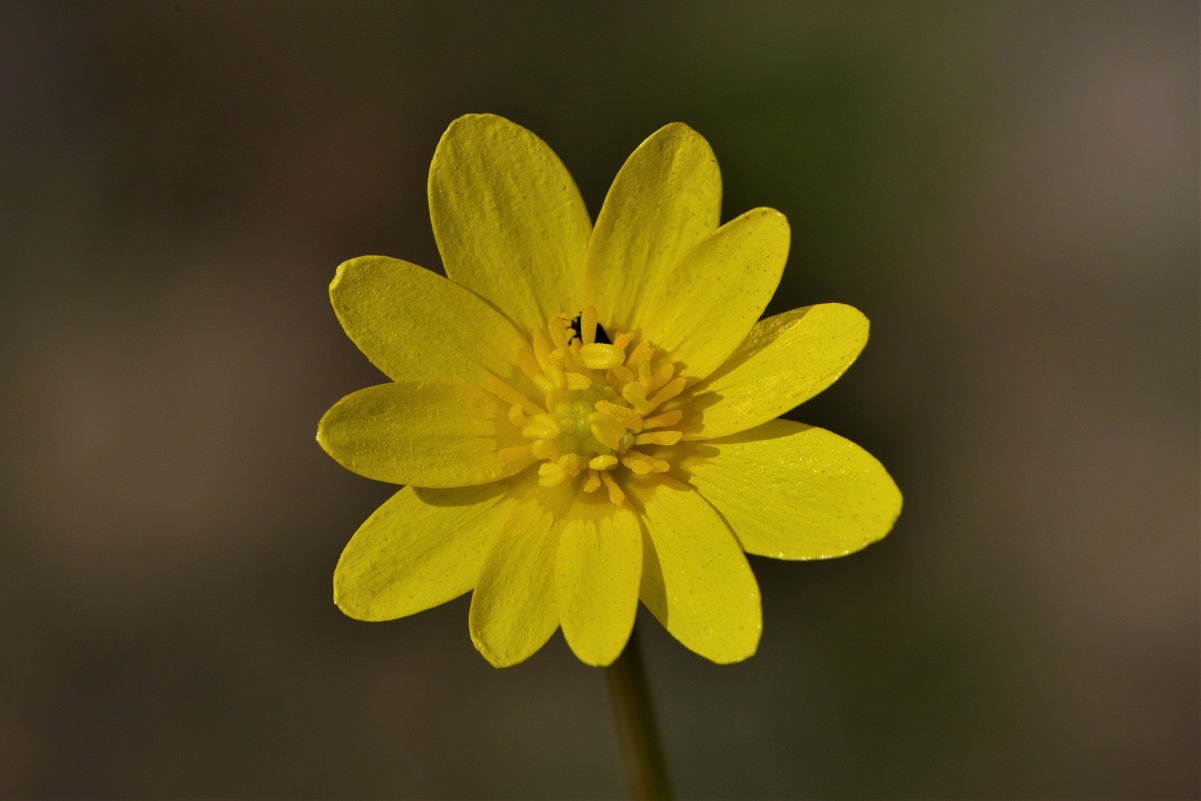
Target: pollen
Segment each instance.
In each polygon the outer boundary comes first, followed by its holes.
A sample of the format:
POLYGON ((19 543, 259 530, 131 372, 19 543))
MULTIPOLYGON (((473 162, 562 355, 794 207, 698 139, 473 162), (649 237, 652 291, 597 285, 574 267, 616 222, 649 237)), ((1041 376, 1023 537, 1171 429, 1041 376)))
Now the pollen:
POLYGON ((554 488, 569 483, 582 493, 604 492, 610 502, 619 506, 625 503, 624 481, 670 471, 672 447, 680 441, 683 432, 673 427, 683 419, 682 400, 687 384, 666 352, 639 338, 635 332, 604 331, 597 310, 589 306, 576 314, 562 313, 549 318, 545 330, 534 331, 529 346, 512 355, 521 375, 511 384, 494 377, 487 382, 487 389, 510 407, 509 420, 528 444, 501 449, 499 456, 506 461, 535 458, 539 485, 554 488))

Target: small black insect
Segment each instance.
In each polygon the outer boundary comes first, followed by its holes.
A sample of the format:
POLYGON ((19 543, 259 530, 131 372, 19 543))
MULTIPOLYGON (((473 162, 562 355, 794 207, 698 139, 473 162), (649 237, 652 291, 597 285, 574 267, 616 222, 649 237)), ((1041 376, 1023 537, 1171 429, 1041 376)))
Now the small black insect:
MULTIPOLYGON (((612 344, 612 342, 602 325, 597 322, 594 342, 600 344, 612 344)), ((582 332, 582 313, 576 315, 571 322, 571 327, 577 337, 583 339, 582 332)))

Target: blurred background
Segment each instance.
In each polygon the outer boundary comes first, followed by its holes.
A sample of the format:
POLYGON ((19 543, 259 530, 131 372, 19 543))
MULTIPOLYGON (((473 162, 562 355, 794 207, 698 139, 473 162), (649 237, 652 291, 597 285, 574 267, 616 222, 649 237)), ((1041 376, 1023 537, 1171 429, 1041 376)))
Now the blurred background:
POLYGON ((325 290, 338 262, 374 252, 440 268, 425 209, 425 171, 443 128, 462 112, 496 111, 539 133, 571 168, 593 215, 627 153, 664 122, 684 120, 710 139, 724 172, 726 219, 759 204, 781 209, 793 223, 793 251, 771 313, 818 301, 850 302, 872 318, 872 342, 848 375, 791 416, 838 431, 877 454, 903 487, 906 508, 892 536, 855 557, 818 564, 751 560, 764 592, 765 634, 756 658, 721 668, 692 655, 655 625, 639 626, 677 789, 686 798, 1196 798, 1198 787, 1198 5, 1190 2, 604 2, 6 2, 0 5, 2 332, 4 455, 0 500, 4 658, 0 664, 0 796, 16 798, 610 798, 625 792, 603 673, 576 663, 559 636, 524 666, 496 672, 471 647, 466 598, 401 622, 363 625, 343 617, 330 602, 331 570, 353 530, 393 489, 343 471, 313 443, 316 420, 340 396, 379 379, 335 322, 325 290))

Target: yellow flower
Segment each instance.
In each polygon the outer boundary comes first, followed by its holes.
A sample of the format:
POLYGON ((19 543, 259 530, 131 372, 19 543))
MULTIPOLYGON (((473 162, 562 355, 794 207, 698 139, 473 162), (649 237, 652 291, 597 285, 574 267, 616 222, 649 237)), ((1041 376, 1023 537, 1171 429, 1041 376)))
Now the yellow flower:
POLYGON ((455 119, 439 142, 429 171, 428 196, 434 233, 448 279, 399 259, 369 256, 342 263, 330 287, 332 305, 348 336, 391 381, 343 397, 319 422, 317 441, 342 466, 370 478, 405 485, 356 531, 334 571, 334 601, 349 617, 375 621, 407 616, 473 591, 468 624, 475 647, 495 666, 514 665, 535 653, 560 626, 571 649, 585 664, 608 665, 620 654, 631 632, 639 598, 681 644, 716 663, 738 662, 755 653, 762 627, 759 589, 743 552, 782 559, 820 559, 848 554, 886 535, 900 512, 901 494, 880 463, 860 447, 828 431, 775 418, 826 388, 846 370, 867 342, 868 320, 851 306, 824 303, 759 320, 780 279, 789 246, 789 226, 780 212, 758 207, 719 227, 720 174, 708 142, 684 124, 665 125, 636 149, 619 172, 593 226, 570 174, 546 144, 521 126, 491 114, 455 119))

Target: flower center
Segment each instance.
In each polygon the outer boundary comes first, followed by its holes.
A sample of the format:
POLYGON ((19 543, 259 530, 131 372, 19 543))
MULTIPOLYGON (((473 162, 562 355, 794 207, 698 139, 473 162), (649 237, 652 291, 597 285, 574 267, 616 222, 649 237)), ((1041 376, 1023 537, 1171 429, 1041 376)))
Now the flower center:
POLYGON ((577 316, 561 313, 550 318, 546 331, 535 331, 530 345, 519 350, 516 362, 534 390, 526 393, 495 377, 489 380, 487 389, 510 405, 509 419, 530 443, 500 450, 501 459, 516 461, 532 457, 543 462, 538 466, 539 484, 550 487, 578 480, 581 492, 592 493, 604 487, 611 502, 621 506, 626 496, 620 485, 624 470, 639 476, 668 471, 669 448, 679 442, 683 432, 672 428, 684 417, 677 398, 685 388, 685 379, 676 375, 676 366, 667 356, 629 332, 613 332, 611 338, 597 322, 596 308, 588 307, 577 316))

